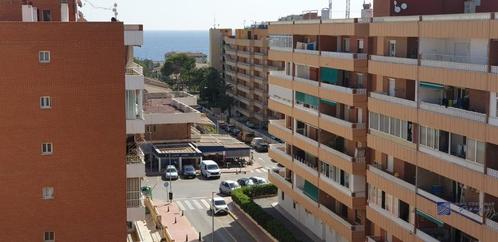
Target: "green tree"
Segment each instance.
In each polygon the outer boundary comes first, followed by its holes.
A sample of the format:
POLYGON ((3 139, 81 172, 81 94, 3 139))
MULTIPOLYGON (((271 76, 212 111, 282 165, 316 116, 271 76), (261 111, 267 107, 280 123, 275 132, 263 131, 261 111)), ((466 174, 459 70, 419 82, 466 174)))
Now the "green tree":
POLYGON ((183 53, 177 53, 172 55, 171 55, 166 59, 164 64, 161 69, 162 79, 172 87, 177 90, 183 88, 187 79, 189 79, 190 73, 194 70, 196 66, 194 58, 190 57, 183 53))
POLYGON ((210 107, 217 107, 222 109, 222 111, 229 109, 232 103, 232 98, 227 95, 225 91, 230 88, 221 77, 219 72, 214 68, 208 67, 198 69, 200 73, 195 74, 201 78, 199 84, 199 93, 201 101, 205 102, 210 107))
POLYGON ((142 59, 136 58, 135 57, 134 62, 142 66, 143 68, 143 72, 144 76, 153 78, 157 78, 159 77, 158 73, 156 73, 155 74, 154 69, 160 65, 155 63, 150 59, 142 59))

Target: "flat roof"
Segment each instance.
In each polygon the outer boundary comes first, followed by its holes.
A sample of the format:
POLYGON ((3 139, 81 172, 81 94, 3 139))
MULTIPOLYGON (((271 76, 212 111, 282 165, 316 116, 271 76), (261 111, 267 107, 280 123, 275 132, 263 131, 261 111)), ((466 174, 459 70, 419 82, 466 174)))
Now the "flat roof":
POLYGON ((173 99, 171 98, 150 98, 144 103, 143 108, 145 113, 167 113, 165 114, 174 113, 182 113, 182 111, 177 109, 176 107, 172 105, 173 99))
POLYGON ((233 149, 250 149, 250 147, 244 143, 228 135, 218 134, 204 134, 200 136, 200 140, 193 143, 198 147, 215 146, 222 146, 226 148, 233 149))
POLYGON ((154 144, 153 146, 157 153, 162 154, 200 154, 201 152, 191 144, 189 143, 182 143, 180 144, 154 144))

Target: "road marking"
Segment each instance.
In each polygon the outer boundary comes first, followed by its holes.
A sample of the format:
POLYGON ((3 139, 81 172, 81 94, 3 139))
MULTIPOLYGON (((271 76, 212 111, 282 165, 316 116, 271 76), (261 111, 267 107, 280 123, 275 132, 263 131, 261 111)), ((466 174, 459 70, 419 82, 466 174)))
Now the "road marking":
POLYGON ((261 157, 257 159, 259 159, 259 160, 263 161, 263 159, 261 157))
POLYGON ((180 201, 176 201, 177 206, 182 210, 185 210, 185 208, 181 202, 180 201))
POLYGON ((199 209, 203 209, 203 208, 200 203, 196 200, 194 200, 192 201, 195 206, 199 209))
POLYGON ((267 173, 268 172, 267 169, 261 168, 261 169, 263 173, 267 173))
POLYGON ((194 208, 191 203, 187 200, 184 200, 184 202, 190 210, 193 210, 194 208))
POLYGON ((200 200, 203 205, 208 209, 210 208, 210 206, 208 202, 206 200, 202 199, 200 200))

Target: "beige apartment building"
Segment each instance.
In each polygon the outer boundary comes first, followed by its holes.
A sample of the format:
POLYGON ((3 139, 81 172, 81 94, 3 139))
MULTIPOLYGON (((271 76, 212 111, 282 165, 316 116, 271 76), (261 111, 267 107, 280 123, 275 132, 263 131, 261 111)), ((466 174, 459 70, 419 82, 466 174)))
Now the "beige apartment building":
POLYGON ((454 1, 452 10, 427 8, 427 1, 407 1, 411 12, 398 12, 391 2, 378 0, 374 4, 374 17, 361 19, 305 20, 285 22, 270 22, 269 27, 269 60, 285 61, 285 70, 269 72, 269 109, 283 114, 286 118, 270 121, 269 132, 286 143, 270 146, 270 157, 285 167, 280 173, 269 173, 270 180, 279 187, 279 206, 317 236, 327 241, 496 241, 498 234, 498 167, 498 121, 497 106, 498 76, 498 23, 497 4, 490 1, 482 1, 469 10, 465 1, 454 1))
POLYGON ((218 68, 216 54, 221 54, 222 63, 221 70, 225 80, 229 88, 228 94, 233 98, 234 102, 231 111, 231 115, 243 121, 250 121, 255 125, 261 127, 265 127, 268 121, 268 117, 274 113, 267 109, 268 91, 268 71, 274 69, 283 69, 282 61, 270 61, 267 59, 268 51, 268 27, 266 23, 260 23, 247 28, 235 30, 234 36, 231 29, 212 29, 210 34, 211 38, 211 49, 210 53, 215 55, 210 55, 211 66, 218 68), (218 36, 223 36, 222 42, 223 46, 222 51, 218 51, 219 41, 218 36))

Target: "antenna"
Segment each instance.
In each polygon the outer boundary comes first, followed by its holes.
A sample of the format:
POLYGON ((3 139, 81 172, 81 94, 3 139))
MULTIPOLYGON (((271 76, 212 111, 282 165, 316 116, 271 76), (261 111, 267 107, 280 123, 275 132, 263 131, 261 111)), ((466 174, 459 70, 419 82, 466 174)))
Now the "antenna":
POLYGON ((346 11, 345 18, 348 19, 350 18, 350 14, 351 0, 346 0, 346 11))
POLYGON ((117 5, 118 7, 117 3, 114 3, 114 7, 112 9, 113 12, 116 19, 117 19, 118 14, 117 9, 117 5))
POLYGON ((329 19, 332 19, 332 0, 329 0, 329 8, 328 12, 329 10, 328 15, 329 19))

